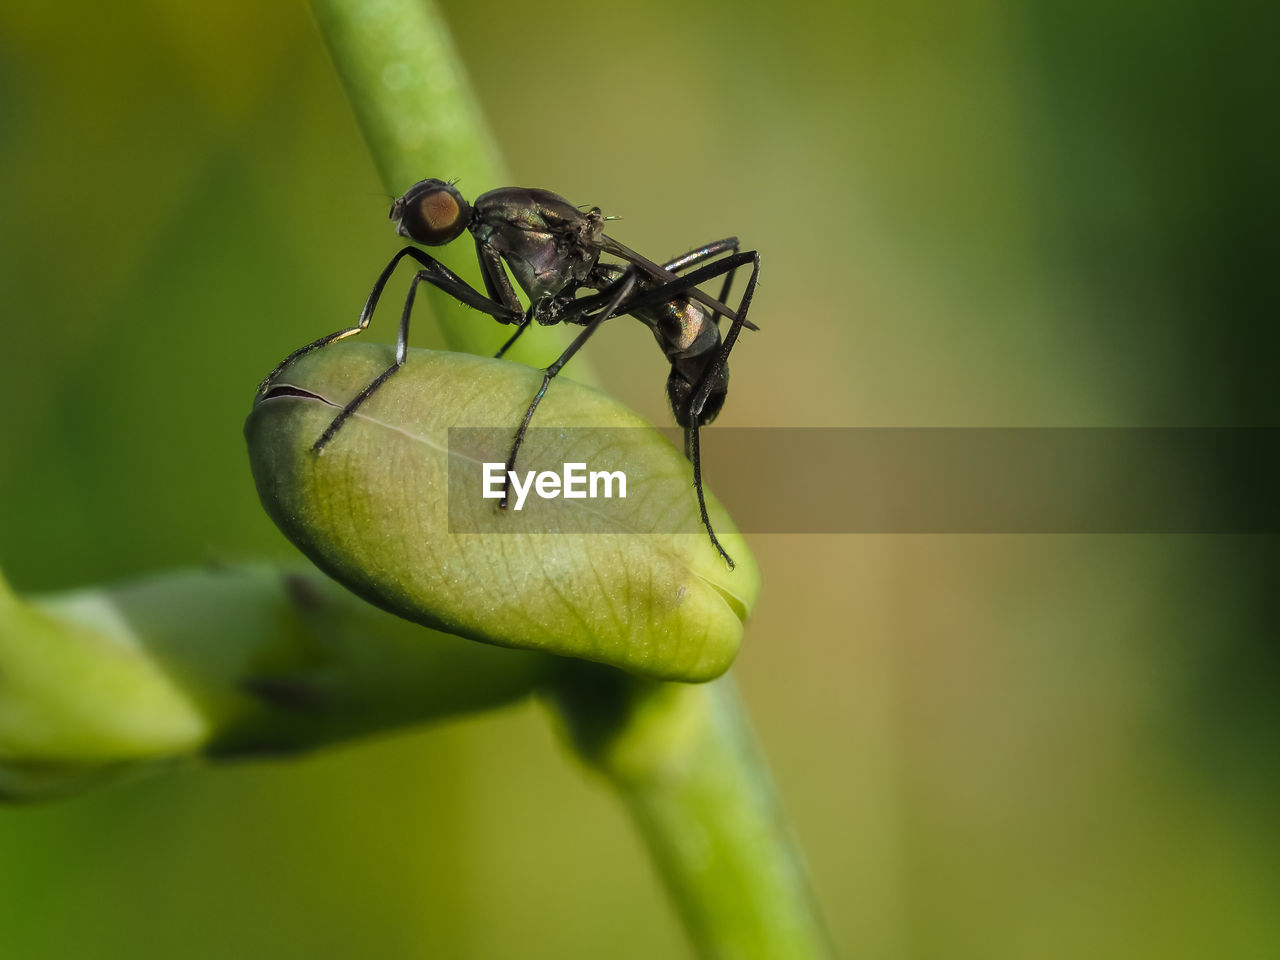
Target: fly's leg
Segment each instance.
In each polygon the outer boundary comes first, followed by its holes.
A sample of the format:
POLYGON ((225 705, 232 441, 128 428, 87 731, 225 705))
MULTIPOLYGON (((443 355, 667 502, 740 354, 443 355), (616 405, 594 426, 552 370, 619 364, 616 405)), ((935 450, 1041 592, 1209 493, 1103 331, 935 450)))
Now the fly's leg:
POLYGON ((677 273, 689 266, 698 264, 727 252, 736 253, 739 248, 738 237, 729 237, 701 246, 667 262, 662 265, 666 270, 677 273))
MULTIPOLYGON (((578 299, 571 308, 574 313, 585 312, 607 301, 607 305, 592 317, 587 326, 562 357, 545 372, 543 384, 525 415, 506 465, 507 480, 501 505, 506 505, 510 490, 510 476, 520 444, 534 412, 552 378, 607 317, 658 306, 684 294, 700 283, 724 275, 727 281, 741 267, 751 263, 753 269, 741 302, 735 312, 725 307, 725 315, 734 317, 727 335, 717 346, 717 354, 695 387, 686 414, 685 453, 692 464, 701 520, 713 544, 732 570, 734 563, 716 536, 706 508, 701 469, 698 423, 712 388, 726 364, 728 355, 743 328, 757 329, 746 317, 757 282, 760 258, 756 251, 739 252, 627 298, 635 283, 634 269, 630 268, 602 293, 578 299)), ((729 238, 690 252, 672 263, 678 270, 737 247, 736 238, 729 238)))
MULTIPOLYGON (((694 266, 724 253, 737 254, 740 245, 737 237, 729 237, 700 247, 663 264, 664 268, 674 273, 678 273, 689 266, 694 266)), ((727 273, 717 299, 719 303, 727 304, 737 267, 733 267, 727 273)), ((719 311, 715 311, 716 318, 722 315, 719 311)))
POLYGON ((716 379, 727 363, 727 359, 742 329, 747 322, 746 315, 754 295, 760 268, 760 254, 754 250, 746 253, 738 254, 723 263, 732 265, 729 269, 735 269, 742 264, 735 262, 741 260, 752 263, 752 271, 737 310, 737 317, 731 325, 728 332, 721 343, 716 357, 704 372, 691 400, 689 410, 695 424, 700 416, 716 379))
POLYGON ((712 527, 706 506, 700 459, 699 430, 702 411, 719 376, 726 366, 728 357, 744 325, 757 282, 760 265, 760 258, 757 252, 734 256, 747 256, 752 264, 752 272, 737 311, 737 316, 724 339, 719 345, 715 359, 709 364, 695 388, 687 410, 688 422, 685 437, 686 454, 691 461, 701 520, 714 546, 732 570, 736 565, 720 543, 712 527))
POLYGON ((319 455, 350 417, 404 364, 406 357, 409 321, 418 283, 426 277, 425 271, 421 271, 413 278, 403 309, 400 326, 400 331, 396 346, 394 363, 380 374, 347 404, 334 418, 313 446, 313 452, 319 455))
POLYGON ((533 315, 532 306, 524 315, 517 328, 510 338, 504 343, 494 356, 495 359, 500 359, 515 343, 519 338, 530 326, 533 315))
MULTIPOLYGON (((342 334, 349 335, 365 328, 388 278, 401 256, 409 255, 425 267, 413 277, 403 308, 394 362, 349 402, 337 415, 313 446, 313 451, 319 455, 354 412, 372 396, 405 362, 407 355, 409 324, 418 284, 427 282, 448 293, 464 304, 475 307, 504 322, 513 322, 510 311, 503 305, 491 300, 471 287, 432 257, 415 248, 406 247, 392 262, 379 277, 362 313, 358 327, 342 334)), ((302 349, 306 351, 324 343, 319 343, 302 349)), ((521 318, 517 312, 515 320, 521 318)))
MULTIPOLYGON (((619 313, 631 313, 668 302, 682 295, 692 296, 691 289, 708 280, 723 276, 759 258, 754 251, 736 253, 724 259, 644 290, 618 307, 619 313)), ((738 313, 725 305, 723 315, 732 318, 734 322, 747 329, 759 329, 746 318, 739 323, 738 313)), ((582 298, 579 303, 598 298, 582 298)), ((713 305, 712 310, 719 312, 713 305)))
MULTIPOLYGON (((671 268, 655 263, 610 237, 606 236, 602 238, 602 249, 629 262, 669 289, 679 281, 671 268)), ((709 276, 721 275, 714 265, 704 269, 711 271, 692 283, 687 283, 675 289, 688 290, 688 297, 731 321, 736 319, 736 312, 720 301, 715 300, 695 287, 709 276)), ((671 262, 677 265, 682 265, 701 261, 737 246, 736 237, 711 243, 703 248, 697 248, 671 262)), ((745 324, 748 329, 759 329, 748 320, 745 324)))
POLYGON ((414 247, 405 247, 396 254, 378 277, 355 326, 335 332, 310 343, 290 353, 259 385, 258 396, 264 395, 284 369, 297 359, 322 347, 357 334, 366 329, 387 282, 401 260, 408 256, 418 261, 426 271, 433 272, 428 280, 463 303, 477 308, 504 322, 517 322, 521 312, 516 310, 514 316, 502 305, 482 295, 438 261, 414 247))
POLYGON ((713 546, 725 561, 731 571, 736 565, 718 539, 714 531, 707 511, 701 473, 699 439, 698 427, 696 423, 685 430, 685 443, 686 455, 693 467, 694 483, 697 495, 701 519, 713 546))
MULTIPOLYGON (((647 289, 634 300, 617 303, 612 309, 612 315, 630 314, 636 310, 659 305, 685 293, 697 284, 722 275, 727 276, 723 289, 726 296, 733 275, 739 267, 751 260, 751 254, 737 254, 739 240, 733 236, 700 247, 662 265, 664 269, 674 273, 730 251, 734 255, 723 261, 706 266, 691 274, 668 281, 654 281, 657 285, 647 289)), ((602 306, 614 301, 618 286, 636 271, 634 267, 618 268, 616 274, 606 274, 607 285, 602 285, 598 293, 576 299, 559 316, 560 322, 583 323, 582 317, 593 317, 602 306)), ((725 306, 723 315, 715 306, 711 308, 716 314, 736 317, 736 313, 725 306)), ((758 329, 752 322, 744 321, 746 329, 758 329)), ((706 297, 713 305, 722 306, 719 302, 706 297)))
POLYGON ((606 307, 593 316, 583 330, 557 359, 554 363, 544 370, 542 384, 529 405, 516 433, 506 464, 504 491, 498 506, 505 509, 508 505, 511 485, 511 474, 514 469, 517 456, 532 418, 552 380, 608 318, 615 315, 618 307, 630 293, 636 282, 635 274, 630 272, 619 281, 606 307))

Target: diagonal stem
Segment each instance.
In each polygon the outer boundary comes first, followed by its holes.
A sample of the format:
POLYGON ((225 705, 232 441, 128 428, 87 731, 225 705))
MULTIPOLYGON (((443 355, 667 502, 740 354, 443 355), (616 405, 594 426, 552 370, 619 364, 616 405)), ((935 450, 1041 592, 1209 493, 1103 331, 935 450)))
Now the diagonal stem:
POLYGON ((585 664, 565 668, 557 688, 556 703, 567 721, 570 737, 581 755, 613 785, 630 809, 701 958, 809 960, 833 956, 831 944, 809 884, 803 858, 775 797, 767 766, 754 739, 734 682, 729 675, 705 685, 644 682, 609 669, 585 664))

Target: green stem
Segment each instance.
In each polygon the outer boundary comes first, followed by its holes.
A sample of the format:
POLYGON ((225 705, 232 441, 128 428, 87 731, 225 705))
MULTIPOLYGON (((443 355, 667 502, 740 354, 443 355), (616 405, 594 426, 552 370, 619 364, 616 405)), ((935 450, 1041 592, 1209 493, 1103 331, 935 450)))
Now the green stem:
POLYGON ((706 685, 646 682, 590 665, 565 669, 557 688, 557 704, 567 722, 571 739, 582 756, 611 782, 631 810, 701 957, 794 960, 832 956, 832 949, 809 884, 801 854, 776 801, 766 765, 755 742, 736 689, 729 675, 706 685))
POLYGON ((486 646, 429 630, 372 607, 321 574, 260 566, 174 572, 135 582, 31 598, 14 597, 0 578, 0 799, 35 800, 87 786, 120 771, 194 756, 229 757, 294 752, 380 731, 497 706, 533 692, 542 684, 556 658, 486 646))
MULTIPOLYGON (((444 18, 428 0, 312 0, 313 12, 387 191, 397 196, 423 178, 457 179, 471 200, 477 193, 509 184, 509 176, 452 43, 444 18)), ((429 284, 422 285, 450 350, 493 356, 512 330, 462 306, 429 284)), ((527 335, 506 354, 509 359, 542 367, 569 341, 564 331, 555 330, 536 338, 527 335)), ((466 237, 431 253, 480 290, 484 290, 473 245, 466 237)), ((575 376, 582 380, 586 366, 575 364, 575 376)))
MULTIPOLYGON (((751 737, 734 688, 727 678, 705 687, 642 682, 606 668, 577 664, 566 667, 554 690, 579 751, 613 783, 632 810, 696 944, 706 958, 815 958, 831 954, 819 915, 810 894, 800 856, 775 803, 765 765, 751 737)), ((385 182, 396 193, 424 176, 464 176, 467 183, 487 189, 507 183, 493 141, 453 49, 442 19, 427 0, 312 0, 313 10, 385 182)), ((491 354, 507 331, 436 296, 432 301, 452 349, 491 354)), ((449 265, 474 283, 479 273, 473 258, 453 252, 449 265)), ((534 350, 544 364, 548 350, 545 340, 534 350)), ((536 355, 512 352, 514 360, 536 355)), ((528 336, 517 347, 531 346, 528 336)))

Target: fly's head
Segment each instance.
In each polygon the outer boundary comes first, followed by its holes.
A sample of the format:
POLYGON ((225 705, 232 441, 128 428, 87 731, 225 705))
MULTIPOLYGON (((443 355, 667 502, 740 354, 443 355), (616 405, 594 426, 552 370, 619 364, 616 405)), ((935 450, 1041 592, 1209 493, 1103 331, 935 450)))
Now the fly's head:
POLYGON ((401 197, 394 202, 390 212, 390 219, 396 221, 397 233, 417 243, 428 246, 441 246, 457 238, 470 224, 472 217, 472 208, 452 184, 436 179, 426 179, 415 184, 401 197))

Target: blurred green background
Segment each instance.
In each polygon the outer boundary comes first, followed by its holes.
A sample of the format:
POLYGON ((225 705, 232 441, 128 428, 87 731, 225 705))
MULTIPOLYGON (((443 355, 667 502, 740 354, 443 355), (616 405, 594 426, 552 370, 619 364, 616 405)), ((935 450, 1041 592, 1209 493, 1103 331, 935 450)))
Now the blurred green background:
MULTIPOLYGON (((725 425, 1214 426, 1275 423, 1277 192, 1273 7, 1161 3, 865 2, 833 14, 825 3, 589 5, 448 0, 444 9, 518 184, 547 187, 625 218, 610 232, 656 258, 732 233, 765 254, 753 333, 739 341, 725 425)), ((1273 537, 755 537, 765 587, 736 671, 842 953, 877 958, 1270 957, 1280 955, 1280 737, 1273 537)), ((0 9, 0 353, 6 411, 0 423, 0 565, 21 590, 75 587, 174 566, 295 555, 258 507, 239 430, 257 382, 289 349, 350 322, 397 242, 385 218, 388 203, 305 6, 126 1, 104 5, 12 2, 0 9)), ((290 762, 181 769, 41 807, 0 809, 0 957, 650 957, 687 955, 684 938, 622 809, 563 752, 541 709, 530 706, 290 762)), ((663 425, 665 365, 644 328, 607 329, 586 352, 616 395, 663 425)))

